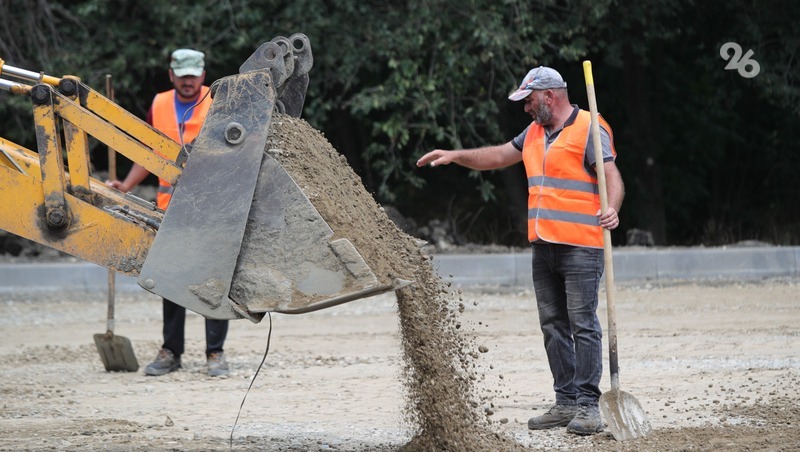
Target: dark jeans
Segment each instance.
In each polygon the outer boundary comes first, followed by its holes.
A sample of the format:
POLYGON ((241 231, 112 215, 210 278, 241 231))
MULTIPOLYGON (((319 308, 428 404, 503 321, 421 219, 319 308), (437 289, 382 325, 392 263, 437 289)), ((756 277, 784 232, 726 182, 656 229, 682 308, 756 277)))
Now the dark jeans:
MULTIPOLYGON (((164 341, 163 348, 169 349, 177 356, 183 355, 184 349, 186 309, 166 299, 163 299, 163 331, 164 341)), ((229 320, 221 320, 205 319, 206 343, 206 356, 213 352, 222 352, 228 329, 229 320)))
POLYGON ((579 404, 596 405, 601 394, 599 387, 602 371, 602 331, 597 314, 599 282, 604 268, 603 250, 565 245, 541 243, 533 243, 532 248, 532 273, 541 329, 543 333, 545 349, 554 381, 556 403, 570 405, 579 404))

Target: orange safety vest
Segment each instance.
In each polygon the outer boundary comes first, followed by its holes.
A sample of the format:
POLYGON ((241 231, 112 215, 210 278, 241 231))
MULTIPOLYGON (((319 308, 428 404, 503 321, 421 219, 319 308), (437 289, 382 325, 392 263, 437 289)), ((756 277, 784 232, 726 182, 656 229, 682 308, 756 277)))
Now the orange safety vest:
MULTIPOLYGON (((599 191, 596 175, 586 168, 585 157, 590 132, 591 116, 589 112, 580 109, 573 124, 565 126, 551 145, 546 150, 544 127, 535 123, 529 127, 523 147, 523 160, 528 180, 528 236, 530 241, 542 240, 547 242, 594 248, 603 248, 603 234, 596 214, 600 207, 599 191)), ((600 118, 601 125, 611 136, 612 154, 616 157, 611 129, 604 119, 600 118)))
MULTIPOLYGON (((156 94, 151 107, 152 126, 177 142, 181 142, 179 127, 175 105, 175 89, 156 94)), ((184 126, 183 137, 183 143, 187 144, 196 138, 207 115, 212 99, 210 95, 206 95, 210 88, 202 85, 199 98, 204 100, 192 109, 191 116, 184 126)), ((163 179, 159 178, 159 187, 157 195, 157 205, 161 210, 166 210, 172 195, 173 187, 163 179)))

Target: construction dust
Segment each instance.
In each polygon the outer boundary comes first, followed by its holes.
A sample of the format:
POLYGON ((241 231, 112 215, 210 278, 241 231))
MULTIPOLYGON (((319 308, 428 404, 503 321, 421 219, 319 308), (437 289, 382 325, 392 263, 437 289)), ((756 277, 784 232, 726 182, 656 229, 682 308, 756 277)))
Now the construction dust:
POLYGON ((422 254, 416 239, 404 233, 390 220, 361 182, 342 155, 338 153, 321 133, 301 119, 275 113, 265 151, 281 163, 334 231, 334 238, 347 238, 354 244, 381 282, 386 283, 398 278, 416 281, 413 285, 396 291, 397 296, 408 399, 406 409, 407 418, 416 428, 415 435, 403 450, 447 450, 470 451, 523 449, 513 439, 492 431, 486 411, 482 409, 473 383, 477 378, 478 347, 465 334, 458 320, 459 304, 458 296, 436 274, 428 256, 422 254))

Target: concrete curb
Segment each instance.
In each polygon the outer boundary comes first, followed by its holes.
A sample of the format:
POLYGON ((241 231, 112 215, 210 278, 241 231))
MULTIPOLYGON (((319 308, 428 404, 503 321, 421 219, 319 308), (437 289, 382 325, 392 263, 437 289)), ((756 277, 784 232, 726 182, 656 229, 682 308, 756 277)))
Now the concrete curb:
MULTIPOLYGON (((722 247, 715 248, 626 249, 620 248, 614 250, 614 274, 616 282, 651 282, 698 279, 754 279, 768 277, 800 277, 800 247, 722 247)), ((0 294, 21 291, 107 291, 108 271, 104 267, 82 261, 74 263, 10 263, 0 264, 0 294)), ((462 288, 488 286, 532 288, 530 253, 508 253, 503 254, 434 255, 432 260, 434 267, 443 278, 462 288)), ((136 282, 136 278, 118 274, 115 284, 117 291, 135 291, 142 290, 136 282)))
MULTIPOLYGON (((800 247, 722 247, 718 248, 638 249, 634 250, 622 248, 613 250, 614 276, 616 282, 648 282, 705 279, 753 279, 767 277, 800 277, 800 247)), ((529 253, 510 254, 456 255, 438 255, 433 257, 434 266, 443 277, 453 281, 457 287, 470 287, 488 285, 532 288, 531 273, 531 257, 529 253)))

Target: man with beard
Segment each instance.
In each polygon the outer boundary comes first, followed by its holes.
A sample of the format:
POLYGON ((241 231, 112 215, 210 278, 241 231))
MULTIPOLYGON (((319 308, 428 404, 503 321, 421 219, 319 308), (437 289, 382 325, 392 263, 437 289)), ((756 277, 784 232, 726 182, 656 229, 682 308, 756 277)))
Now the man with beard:
MULTIPOLYGON (((169 73, 169 77, 174 89, 157 94, 154 99, 147 115, 147 122, 177 142, 182 143, 189 143, 198 135, 212 102, 208 87, 203 85, 205 77, 204 56, 202 52, 191 49, 179 49, 172 52, 169 73)), ((145 375, 157 376, 169 373, 181 368, 181 356, 184 351, 184 340, 186 309, 167 299, 163 299, 163 344, 155 360, 145 368, 145 375)), ((228 329, 228 320, 206 319, 206 353, 209 376, 227 376, 231 372, 222 352, 228 329)), ((109 181, 107 184, 124 192, 130 191, 150 174, 145 168, 138 164, 134 164, 124 181, 109 181)), ((156 202, 159 208, 166 211, 173 192, 173 186, 160 178, 156 202)))
POLYGON ((528 421, 529 429, 537 430, 565 426, 570 434, 591 435, 604 429, 598 406, 602 368, 602 331, 597 314, 599 284, 604 265, 602 228, 613 229, 619 225, 618 213, 624 197, 624 184, 614 161, 616 157, 611 128, 600 118, 604 170, 606 177, 609 206, 606 212, 601 212, 591 129, 591 114, 569 102, 566 83, 557 71, 546 66, 530 70, 517 90, 508 97, 513 101, 525 100, 524 109, 534 120, 521 134, 506 144, 471 149, 430 151, 418 160, 417 166, 438 166, 453 163, 476 170, 493 170, 524 162, 528 182, 528 237, 532 245, 532 273, 539 317, 547 357, 554 382, 555 404, 547 412, 528 421))

